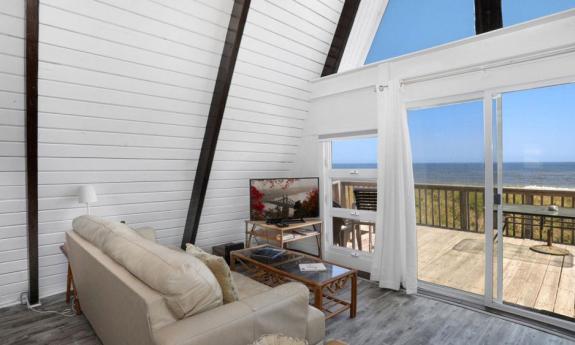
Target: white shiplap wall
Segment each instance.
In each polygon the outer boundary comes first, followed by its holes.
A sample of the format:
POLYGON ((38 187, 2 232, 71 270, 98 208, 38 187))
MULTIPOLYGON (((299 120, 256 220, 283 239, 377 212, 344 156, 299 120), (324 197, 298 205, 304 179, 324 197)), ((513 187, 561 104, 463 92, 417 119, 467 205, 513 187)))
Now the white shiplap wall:
MULTIPOLYGON (((77 189, 82 184, 94 184, 99 196, 99 202, 91 208, 93 214, 126 221, 131 225, 151 225, 157 228, 162 243, 179 243, 185 218, 207 114, 228 23, 232 2, 226 1, 217 4, 186 1, 120 0, 40 0, 39 124, 40 290, 41 296, 63 291, 65 283, 66 263, 58 248, 74 217, 85 213, 85 208, 77 203, 77 189)), ((15 237, 0 242, 3 264, 1 273, 8 271, 11 275, 1 275, 2 304, 15 303, 19 293, 27 288, 27 263, 3 249, 18 249, 18 257, 25 258, 24 197, 16 194, 13 201, 2 204, 0 219, 0 225, 19 225, 18 229, 1 228, 1 237, 15 237)), ((9 96, 22 103, 22 82, 5 81, 3 73, 2 84, 14 89, 9 96)), ((22 158, 0 158, 14 160, 10 170, 23 171, 22 158)), ((7 121, 2 117, 2 125, 9 120, 21 126, 23 121, 14 112, 7 121)), ((23 53, 23 48, 14 43, 9 46, 20 57, 23 53)), ((15 27, 1 17, 0 30, 15 27)), ((14 19, 23 27, 12 35, 22 37, 24 21, 14 19)), ((21 40, 2 35, 0 39, 13 41, 22 44, 21 40)), ((9 175, 20 186, 23 177, 9 175)), ((2 68, 9 68, 6 57, 2 56, 2 68)), ((21 191, 21 187, 9 189, 11 195, 21 191)), ((22 142, 23 138, 19 136, 11 140, 22 142)), ((14 7, 2 2, 1 8, 14 7)), ((22 130, 7 134, 15 137, 22 130)), ((10 143, 1 143, 3 151, 10 143)), ((7 106, 3 95, 1 107, 7 106)), ((5 44, 0 44, 0 51, 5 50, 5 44)))
POLYGON ((27 271, 26 211, 25 170, 25 23, 25 0, 2 0, 0 4, 0 306, 13 303, 19 299, 19 294, 27 289, 27 271))
MULTIPOLYGON (((85 213, 85 208, 77 203, 77 189, 83 184, 94 184, 100 201, 91 207, 93 214, 127 222, 131 226, 150 225, 156 227, 161 243, 180 244, 207 115, 233 2, 228 0, 40 0, 39 118, 40 294, 44 296, 65 290, 66 261, 58 249, 74 217, 85 213)), ((203 247, 243 238, 243 220, 248 217, 248 178, 291 175, 309 106, 309 80, 320 76, 343 3, 339 0, 253 0, 235 70, 198 236, 198 243, 203 247)), ((24 0, 1 0, 0 8, 0 164, 0 305, 16 303, 20 292, 27 290, 25 219, 23 106, 24 0)))
POLYGON ((309 81, 320 76, 344 2, 337 0, 252 0, 234 73, 208 189, 208 195, 197 238, 198 245, 206 247, 225 242, 243 240, 244 220, 249 218, 249 178, 291 176, 293 172, 296 154, 301 143, 303 125, 309 110, 309 81))

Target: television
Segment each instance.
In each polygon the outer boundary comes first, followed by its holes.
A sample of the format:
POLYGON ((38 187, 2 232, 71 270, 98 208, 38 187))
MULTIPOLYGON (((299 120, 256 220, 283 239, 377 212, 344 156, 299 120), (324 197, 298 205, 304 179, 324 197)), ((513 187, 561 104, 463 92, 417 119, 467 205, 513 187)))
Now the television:
POLYGON ((312 178, 284 178, 250 179, 250 220, 265 220, 269 222, 279 222, 299 220, 306 218, 319 218, 319 178, 314 177, 312 178))

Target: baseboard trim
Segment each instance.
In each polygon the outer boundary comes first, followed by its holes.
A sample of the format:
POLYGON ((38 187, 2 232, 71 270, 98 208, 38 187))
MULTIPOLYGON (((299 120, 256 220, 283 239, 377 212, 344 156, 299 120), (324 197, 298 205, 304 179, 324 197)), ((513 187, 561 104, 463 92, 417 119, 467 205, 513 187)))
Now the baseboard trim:
MULTIPOLYGON (((46 288, 41 288, 41 290, 46 290, 44 291, 40 291, 40 300, 44 298, 48 297, 62 293, 65 293, 65 286, 63 287, 59 286, 55 286, 51 288, 50 287, 46 288)), ((5 303, 0 303, 0 310, 6 308, 11 307, 17 305, 21 305, 21 301, 20 299, 21 293, 25 292, 27 291, 22 291, 22 292, 15 294, 14 295, 15 300, 4 302, 5 303)))

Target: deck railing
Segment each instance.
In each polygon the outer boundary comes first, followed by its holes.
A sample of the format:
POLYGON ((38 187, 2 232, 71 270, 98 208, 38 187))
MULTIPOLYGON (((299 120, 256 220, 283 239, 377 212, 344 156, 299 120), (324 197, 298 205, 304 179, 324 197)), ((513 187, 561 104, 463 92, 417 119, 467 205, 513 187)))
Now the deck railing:
MULTIPOLYGON (((484 218, 484 188, 471 186, 432 185, 416 184, 415 190, 417 224, 421 225, 465 231, 479 232, 483 233, 485 229, 484 218)), ((575 244, 575 220, 571 219, 565 220, 550 218, 542 225, 535 217, 511 214, 508 218, 508 224, 504 232, 504 236, 546 241, 549 227, 553 227, 553 239, 554 243, 575 244)), ((570 191, 547 189, 515 188, 503 188, 503 202, 507 204, 546 205, 554 205, 571 208, 575 207, 575 191, 570 191)))
MULTIPOLYGON (((481 233, 485 232, 484 215, 484 188, 479 186, 415 184, 416 218, 418 225, 481 233)), ((542 226, 537 218, 511 214, 508 218, 508 225, 504 230, 504 236, 546 241, 549 227, 553 228, 553 242, 558 243, 575 245, 575 220, 571 219, 562 220, 554 218, 548 218, 546 223, 542 226)), ((507 204, 548 205, 553 204, 562 207, 575 208, 575 191, 548 189, 520 188, 503 188, 503 202, 507 204)), ((374 189, 377 183, 369 181, 362 182, 356 181, 337 181, 333 187, 333 200, 343 208, 355 208, 355 200, 353 190, 358 189, 374 189)))

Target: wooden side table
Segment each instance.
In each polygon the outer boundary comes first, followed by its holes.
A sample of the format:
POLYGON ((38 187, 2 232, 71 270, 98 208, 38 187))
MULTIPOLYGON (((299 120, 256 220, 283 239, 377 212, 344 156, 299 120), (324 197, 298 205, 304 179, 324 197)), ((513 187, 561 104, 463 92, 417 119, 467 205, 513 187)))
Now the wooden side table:
POLYGON ((245 220, 245 238, 246 248, 250 248, 252 241, 259 238, 265 240, 267 243, 274 244, 282 248, 287 248, 287 244, 291 242, 301 241, 307 238, 316 238, 317 252, 316 258, 322 258, 322 244, 323 223, 321 219, 310 220, 312 219, 299 223, 292 223, 285 227, 279 227, 273 224, 268 224, 264 221, 259 221, 245 220), (300 231, 307 228, 314 230, 312 231, 306 232, 300 231))
MULTIPOLYGON (((66 297, 66 303, 69 304, 72 296, 74 297, 73 302, 73 308, 77 316, 82 314, 80 303, 78 296, 77 291, 74 285, 72 269, 70 264, 68 260, 67 271, 66 297)), ((68 259, 68 254, 65 245, 60 245, 60 249, 67 259, 68 259)))

